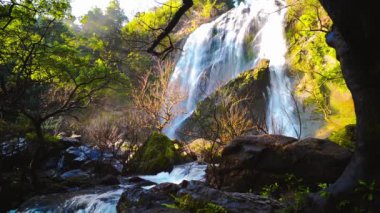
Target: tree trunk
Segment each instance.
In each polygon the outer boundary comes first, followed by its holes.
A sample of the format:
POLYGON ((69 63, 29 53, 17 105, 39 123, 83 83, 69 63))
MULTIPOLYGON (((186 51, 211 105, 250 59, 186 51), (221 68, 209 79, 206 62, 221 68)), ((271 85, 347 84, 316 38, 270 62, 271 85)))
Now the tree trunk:
POLYGON ((33 121, 33 123, 35 131, 37 138, 36 137, 37 141, 37 142, 41 143, 44 142, 44 137, 42 127, 42 122, 39 120, 35 121, 33 121))
POLYGON ((380 138, 380 101, 379 94, 380 90, 377 81, 380 83, 378 76, 379 69, 376 62, 363 60, 363 56, 358 56, 343 40, 342 36, 334 29, 334 39, 330 40, 330 44, 335 47, 342 66, 343 73, 347 84, 352 94, 355 106, 355 110, 357 119, 357 139, 356 150, 350 163, 342 175, 334 185, 330 189, 331 195, 340 196, 347 193, 355 187, 360 179, 369 181, 374 180, 380 181, 380 167, 377 165, 380 160, 380 144, 378 141, 380 138), (373 73, 376 75, 371 75, 373 73))
POLYGON ((336 49, 338 58, 340 60, 343 73, 346 82, 352 94, 354 102, 357 121, 356 131, 357 137, 356 149, 351 161, 341 176, 328 190, 331 196, 329 201, 347 196, 354 191, 357 186, 359 180, 380 182, 380 167, 378 164, 380 160, 380 56, 379 52, 380 48, 380 43, 376 31, 379 27, 380 13, 376 11, 377 7, 368 2, 360 2, 349 0, 321 0, 321 2, 333 20, 334 22, 334 31, 326 36, 330 45, 336 49))
POLYGON ((44 140, 44 137, 42 129, 42 122, 38 120, 39 121, 33 121, 33 123, 37 137, 35 141, 32 141, 33 150, 32 158, 29 166, 31 178, 31 182, 33 185, 38 187, 39 182, 37 174, 37 169, 40 164, 42 156, 42 152, 44 140))

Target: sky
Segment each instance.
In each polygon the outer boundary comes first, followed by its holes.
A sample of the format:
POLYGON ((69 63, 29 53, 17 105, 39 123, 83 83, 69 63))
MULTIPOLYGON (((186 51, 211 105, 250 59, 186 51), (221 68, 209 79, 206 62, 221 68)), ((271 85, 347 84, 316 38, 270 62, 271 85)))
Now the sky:
MULTIPOLYGON (((119 0, 121 6, 124 11, 130 20, 135 14, 135 13, 145 11, 155 6, 159 6, 159 2, 165 2, 165 0, 119 0)), ((72 13, 74 16, 79 17, 84 15, 90 10, 95 7, 100 7, 98 8, 105 9, 108 5, 110 0, 72 0, 71 3, 72 9, 72 13)))

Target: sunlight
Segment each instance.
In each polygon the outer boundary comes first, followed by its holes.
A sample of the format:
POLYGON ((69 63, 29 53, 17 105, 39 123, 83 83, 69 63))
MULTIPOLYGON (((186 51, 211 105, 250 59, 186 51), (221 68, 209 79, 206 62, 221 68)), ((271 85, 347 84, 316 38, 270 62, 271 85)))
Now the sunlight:
MULTIPOLYGON (((124 11, 130 20, 136 13, 146 11, 156 6, 159 6, 161 2, 162 3, 166 1, 167 0, 119 0, 121 7, 124 11)), ((110 1, 111 0, 72 0, 71 4, 72 10, 72 14, 76 17, 78 18, 84 15, 90 10, 93 8, 98 7, 102 9, 103 10, 107 7, 110 1)))

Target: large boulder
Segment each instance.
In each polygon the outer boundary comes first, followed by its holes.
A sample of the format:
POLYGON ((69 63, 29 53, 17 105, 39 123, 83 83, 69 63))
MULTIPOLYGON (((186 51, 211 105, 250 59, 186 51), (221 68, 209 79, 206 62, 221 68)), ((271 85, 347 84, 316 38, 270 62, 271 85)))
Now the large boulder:
MULTIPOLYGON (((228 110, 233 105, 241 109, 249 109, 247 112, 246 117, 254 123, 260 125, 261 122, 265 120, 267 101, 267 89, 270 85, 270 76, 269 67, 270 61, 266 59, 262 59, 257 63, 256 67, 241 73, 234 79, 219 88, 215 92, 198 103, 196 108, 190 117, 185 120, 181 126, 177 131, 177 136, 179 136, 181 140, 189 142, 199 137, 203 137, 207 139, 213 139, 210 135, 213 135, 210 127, 216 125, 214 116, 219 113, 223 113, 224 110, 228 110)), ((256 133, 258 129, 253 132, 256 133)))
POLYGON ((149 190, 145 190, 139 187, 135 187, 124 192, 119 201, 117 207, 118 212, 138 213, 139 212, 217 212, 246 213, 255 212, 273 212, 276 210, 284 208, 279 202, 268 198, 261 197, 255 194, 249 193, 239 193, 225 192, 208 187, 204 183, 197 181, 184 181, 179 185, 168 183, 160 184, 149 190))
POLYGON ((156 174, 163 171, 171 171, 175 165, 180 164, 186 162, 187 157, 183 155, 182 151, 182 146, 176 141, 171 140, 166 136, 155 131, 138 151, 133 159, 128 164, 124 169, 124 173, 132 174, 138 174, 149 175, 156 174))
POLYGON ((299 141, 294 138, 275 135, 262 135, 260 136, 248 136, 235 139, 230 144, 226 146, 222 152, 222 161, 219 167, 208 169, 207 176, 208 182, 212 185, 228 191, 238 191, 259 190, 264 186, 277 182, 282 183, 290 174, 300 178, 307 184, 324 183, 330 183, 335 181, 343 171, 352 156, 350 151, 334 143, 327 140, 308 138, 299 141))

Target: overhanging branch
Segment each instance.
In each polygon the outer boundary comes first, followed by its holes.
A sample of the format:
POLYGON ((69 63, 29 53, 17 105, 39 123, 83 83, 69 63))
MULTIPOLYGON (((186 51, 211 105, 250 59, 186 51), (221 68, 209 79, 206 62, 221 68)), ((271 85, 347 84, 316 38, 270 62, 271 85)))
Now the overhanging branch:
POLYGON ((193 0, 182 0, 182 5, 174 15, 172 19, 171 19, 166 27, 158 36, 153 42, 151 46, 147 49, 147 52, 156 56, 159 56, 166 53, 169 50, 165 50, 161 52, 159 52, 155 50, 158 45, 162 42, 162 40, 169 36, 169 35, 180 20, 183 15, 193 6, 193 0))

